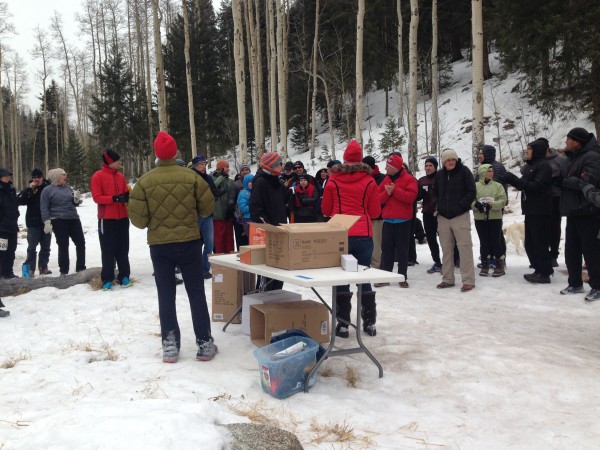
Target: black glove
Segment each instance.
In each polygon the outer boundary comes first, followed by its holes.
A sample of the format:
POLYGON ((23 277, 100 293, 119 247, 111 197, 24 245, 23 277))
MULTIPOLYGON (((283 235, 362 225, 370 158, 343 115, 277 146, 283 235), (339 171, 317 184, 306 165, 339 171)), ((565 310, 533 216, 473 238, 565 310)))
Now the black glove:
POLYGON ((219 173, 221 174, 219 175, 225 176, 225 168, 222 168, 219 173))
POLYGON ((476 201, 474 205, 477 210, 482 213, 485 213, 487 209, 487 205, 484 204, 478 201, 476 201))
POLYGON ((567 178, 563 179, 562 186, 564 188, 581 191, 585 185, 586 184, 584 181, 577 177, 572 176, 567 178))
POLYGON ((112 197, 113 201, 117 203, 127 203, 129 199, 129 195, 127 192, 126 194, 122 194, 116 195, 112 197))

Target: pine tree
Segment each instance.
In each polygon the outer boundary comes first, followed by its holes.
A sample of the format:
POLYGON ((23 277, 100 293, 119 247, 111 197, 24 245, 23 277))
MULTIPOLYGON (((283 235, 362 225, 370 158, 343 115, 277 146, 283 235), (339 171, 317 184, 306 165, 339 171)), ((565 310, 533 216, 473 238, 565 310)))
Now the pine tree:
POLYGON ((401 145, 405 142, 405 138, 401 135, 399 130, 395 119, 390 116, 386 121, 385 126, 385 131, 382 133, 382 137, 379 143, 379 147, 383 155, 387 157, 392 151, 399 151, 401 145))
POLYGON ((68 174, 68 184, 74 189, 78 189, 82 191, 88 191, 89 187, 88 181, 91 175, 83 149, 76 137, 74 130, 70 129, 69 132, 69 143, 63 154, 61 165, 68 174))

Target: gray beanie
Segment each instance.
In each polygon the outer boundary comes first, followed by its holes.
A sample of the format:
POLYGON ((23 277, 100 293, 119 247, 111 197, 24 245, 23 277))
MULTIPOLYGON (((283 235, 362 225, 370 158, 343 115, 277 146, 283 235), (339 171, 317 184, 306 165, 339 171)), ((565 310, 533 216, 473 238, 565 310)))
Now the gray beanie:
POLYGON ((451 149, 447 149, 443 151, 441 155, 441 160, 443 166, 447 160, 454 160, 458 161, 458 156, 455 150, 451 149))

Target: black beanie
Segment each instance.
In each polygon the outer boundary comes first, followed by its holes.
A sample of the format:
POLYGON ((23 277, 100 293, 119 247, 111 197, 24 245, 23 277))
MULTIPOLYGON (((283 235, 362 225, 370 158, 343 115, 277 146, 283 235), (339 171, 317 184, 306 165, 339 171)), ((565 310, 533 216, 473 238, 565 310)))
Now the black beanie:
POLYGON ((546 153, 549 147, 549 143, 547 139, 543 138, 539 138, 534 141, 528 144, 528 147, 531 147, 533 151, 532 155, 533 159, 544 158, 546 157, 546 153))
POLYGON ((107 148, 103 153, 102 157, 103 161, 106 165, 109 165, 119 160, 120 156, 114 151, 110 148, 107 148))
POLYGON ((366 164, 372 169, 374 169, 376 164, 375 160, 372 156, 368 155, 368 156, 363 157, 362 162, 366 164))
POLYGON ((34 169, 33 169, 31 173, 31 177, 34 178, 40 177, 43 178, 43 173, 40 169, 36 168, 34 169))
POLYGON ((439 164, 437 159, 433 156, 428 156, 430 157, 426 158, 425 163, 430 162, 435 168, 437 170, 439 164))
POLYGON ((585 129, 580 127, 576 127, 569 131, 567 137, 579 142, 584 146, 592 139, 593 135, 585 129))

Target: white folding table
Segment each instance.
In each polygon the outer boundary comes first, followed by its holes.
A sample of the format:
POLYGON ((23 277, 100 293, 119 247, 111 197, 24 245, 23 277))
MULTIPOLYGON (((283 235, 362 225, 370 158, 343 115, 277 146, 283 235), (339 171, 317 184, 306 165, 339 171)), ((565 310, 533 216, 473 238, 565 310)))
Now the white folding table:
MULTIPOLYGON (((228 255, 211 256, 209 261, 226 267, 278 280, 311 289, 329 310, 331 314, 331 337, 329 345, 325 353, 305 379, 309 380, 315 374, 321 364, 327 357, 348 355, 358 353, 365 353, 379 369, 379 378, 383 377, 383 370, 381 365, 362 342, 361 308, 362 290, 361 283, 398 283, 405 280, 403 275, 358 265, 358 272, 348 272, 339 267, 312 269, 286 270, 264 265, 251 265, 239 262, 239 254, 226 254, 228 255), (359 347, 333 350, 336 338, 335 331, 337 321, 336 314, 336 287, 349 284, 358 284, 356 316, 356 339, 359 347), (332 287, 332 297, 331 308, 316 291, 316 287, 332 287)), ((224 331, 234 317, 241 311, 241 307, 224 327, 224 331)), ((304 391, 308 392, 308 383, 304 383, 304 391)))

